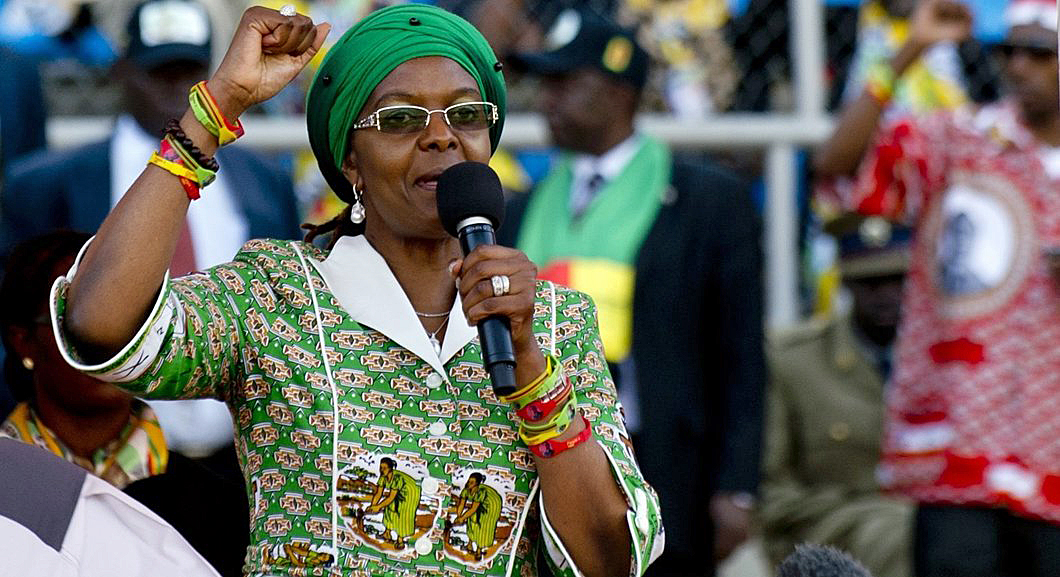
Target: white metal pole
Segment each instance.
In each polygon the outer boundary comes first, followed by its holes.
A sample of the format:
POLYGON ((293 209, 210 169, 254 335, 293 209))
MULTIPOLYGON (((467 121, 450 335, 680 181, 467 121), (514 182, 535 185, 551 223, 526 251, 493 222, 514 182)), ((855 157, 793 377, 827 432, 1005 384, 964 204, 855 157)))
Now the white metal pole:
POLYGON ((824 115, 825 103, 824 87, 825 61, 824 12, 821 0, 790 0, 791 36, 792 57, 797 114, 803 118, 819 118, 824 115))
POLYGON ((796 148, 790 144, 774 144, 768 148, 766 161, 765 182, 767 193, 765 217, 765 236, 764 241, 765 271, 766 325, 771 328, 787 326, 799 321, 797 268, 798 256, 798 235, 796 197, 796 148))

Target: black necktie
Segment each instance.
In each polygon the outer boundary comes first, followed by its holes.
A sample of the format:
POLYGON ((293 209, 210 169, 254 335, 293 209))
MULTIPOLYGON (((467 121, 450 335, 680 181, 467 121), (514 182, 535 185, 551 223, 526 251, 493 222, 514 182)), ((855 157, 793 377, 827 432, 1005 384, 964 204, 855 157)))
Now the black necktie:
POLYGON ((582 192, 572 205, 572 216, 576 219, 581 216, 592 202, 604 182, 603 176, 598 173, 594 173, 586 182, 582 192))

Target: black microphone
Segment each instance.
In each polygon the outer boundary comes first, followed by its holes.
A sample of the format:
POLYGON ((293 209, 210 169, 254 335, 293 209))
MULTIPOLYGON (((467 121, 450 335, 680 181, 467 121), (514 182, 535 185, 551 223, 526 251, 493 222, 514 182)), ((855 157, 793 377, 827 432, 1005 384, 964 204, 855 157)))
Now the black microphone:
POLYGON ((777 577, 872 577, 869 571, 847 554, 840 550, 833 547, 810 544, 796 545, 795 551, 783 560, 778 568, 777 577))
MULTIPOLYGON (((502 188, 498 176, 490 167, 482 163, 467 161, 449 167, 438 177, 436 198, 439 216, 445 230, 459 239, 463 254, 467 255, 478 246, 496 244, 495 229, 499 228, 504 216, 504 200, 502 188)), ((485 364, 491 380, 494 393, 499 397, 509 395, 516 390, 515 368, 516 364, 509 321, 504 316, 490 316, 479 322, 477 327, 485 364)))

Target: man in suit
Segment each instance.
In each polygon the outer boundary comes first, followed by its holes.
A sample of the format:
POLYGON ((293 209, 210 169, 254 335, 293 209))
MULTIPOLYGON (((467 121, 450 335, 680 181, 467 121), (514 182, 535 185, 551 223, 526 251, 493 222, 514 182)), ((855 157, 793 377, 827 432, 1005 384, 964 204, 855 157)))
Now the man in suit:
MULTIPOLYGON (((46 117, 41 81, 36 66, 8 48, 0 46, 0 67, 7 76, 7 80, 0 83, 0 200, 4 195, 4 181, 8 166, 17 157, 46 147, 45 121, 46 117)), ((0 376, 0 417, 7 414, 15 407, 15 400, 0 376)), ((0 346, 0 366, 2 366, 5 354, 0 346)))
POLYGON ((770 384, 768 388, 761 497, 758 514, 769 559, 778 564, 802 543, 830 544, 850 553, 879 577, 909 577, 912 573, 912 537, 914 506, 911 500, 882 492, 876 474, 883 432, 885 380, 890 376, 892 352, 901 310, 901 291, 910 256, 911 230, 875 217, 848 215, 827 222, 824 229, 836 237, 839 247, 839 269, 850 298, 849 311, 811 320, 770 337, 770 384))
MULTIPOLYGON (((205 7, 194 0, 151 0, 137 5, 128 20, 128 43, 114 70, 114 79, 122 84, 124 105, 109 139, 78 148, 28 156, 11 166, 0 207, 0 261, 18 242, 59 227, 93 233, 146 165, 151 153, 157 149, 166 120, 180 117, 187 108, 189 87, 207 76, 211 54, 211 24, 205 7)), ((175 276, 230 260, 246 240, 259 237, 297 238, 299 223, 295 196, 288 176, 252 152, 233 144, 218 152, 218 178, 189 209, 188 224, 170 269, 175 276)), ((231 443, 231 419, 223 405, 214 401, 173 401, 154 404, 172 447, 194 457, 205 457, 231 443)))
POLYGON ((0 173, 5 172, 10 163, 16 158, 24 154, 45 148, 46 144, 45 124, 46 118, 41 80, 35 63, 23 57, 6 47, 0 46, 0 66, 4 71, 6 77, 4 82, 0 83, 0 173))
POLYGON ((547 37, 549 52, 517 55, 511 63, 543 78, 542 108, 554 143, 563 151, 547 176, 528 197, 514 199, 500 233, 501 241, 521 248, 539 267, 541 276, 589 293, 596 303, 605 354, 613 372, 644 474, 660 494, 666 531, 666 552, 648 571, 649 575, 711 574, 715 561, 725 557, 746 538, 758 476, 764 372, 760 267, 759 220, 745 184, 719 166, 676 161, 664 144, 634 129, 635 113, 647 73, 647 55, 629 31, 585 12, 561 13, 547 37))

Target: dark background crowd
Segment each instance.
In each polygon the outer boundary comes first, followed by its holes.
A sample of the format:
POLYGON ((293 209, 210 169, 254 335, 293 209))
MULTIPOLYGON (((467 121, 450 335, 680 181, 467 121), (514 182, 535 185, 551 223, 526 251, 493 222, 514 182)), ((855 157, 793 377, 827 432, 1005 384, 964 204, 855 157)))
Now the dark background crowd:
MULTIPOLYGON (((934 389, 916 388, 934 374, 917 366, 914 350, 930 349, 936 364, 1020 361, 1058 348, 1060 336, 1040 311, 1055 309, 1057 292, 1043 264, 1041 279, 1009 281, 1019 267, 999 270, 992 261, 1039 262, 1007 244, 984 246, 983 231, 1012 226, 974 192, 979 180, 944 176, 955 166, 976 165, 957 150, 983 150, 969 134, 992 122, 1040 173, 1025 188, 1050 198, 1028 200, 1041 223, 1027 226, 1039 252, 1059 246, 1054 196, 1060 198, 1055 3, 1034 1, 826 0, 820 8, 822 117, 835 119, 836 131, 800 139, 786 168, 795 233, 786 258, 798 266, 793 311, 768 308, 777 245, 766 244, 777 179, 770 171, 770 138, 728 147, 652 134, 660 162, 640 164, 631 146, 640 118, 672 120, 709 129, 727 118, 783 119, 801 111, 794 23, 809 3, 766 0, 436 0, 479 27, 503 63, 509 88, 509 131, 523 120, 544 122, 549 134, 500 147, 492 162, 510 198, 509 217, 500 239, 526 251, 546 277, 586 291, 599 303, 605 351, 645 477, 660 492, 668 549, 648 575, 766 575, 801 542, 829 544, 848 552, 879 577, 921 575, 1048 575, 1060 566, 1060 496, 1047 492, 1051 472, 1037 468, 1034 446, 1008 451, 1001 437, 981 455, 968 447, 931 453, 939 435, 957 435, 938 414, 959 412, 934 389), (971 362, 965 342, 1008 343, 1008 312, 973 299, 999 291, 1021 294, 1019 316, 1040 348, 990 352, 971 362), (986 461, 968 480, 937 482, 922 491, 908 476, 935 466, 932 457, 986 461), (657 186, 662 206, 637 205, 635 193, 603 212, 603 191, 657 186), (925 343, 914 333, 937 316, 978 322, 925 343), (560 214, 576 233, 546 242, 532 235, 560 214), (918 229, 940 234, 938 254, 918 258, 914 241, 918 229), (1012 123, 964 110, 1004 110, 1009 101, 1019 110, 1012 123), (948 199, 936 215, 925 191, 943 181, 948 199), (618 244, 604 268, 588 246, 618 244), (1001 572, 1016 556, 1028 565, 1012 574, 1001 572), (553 191, 562 198, 549 214, 543 198, 553 191), (949 145, 955 155, 939 161, 933 149, 949 145), (933 120, 952 112, 956 130, 933 120), (1053 24, 1029 14, 1036 3, 1053 24), (966 509, 990 513, 968 518, 966 509)), ((245 536, 218 537, 246 516, 227 409, 210 401, 145 403, 79 376, 61 360, 47 322, 47 290, 141 169, 165 121, 182 113, 188 88, 215 65, 244 7, 241 2, 203 2, 205 29, 190 32, 183 51, 163 54, 146 41, 131 0, 49 2, 0 0, 0 258, 4 375, 0 390, 0 434, 40 444, 57 435, 66 457, 143 501, 172 523, 223 575, 238 574, 245 536), (114 464, 101 455, 141 435, 144 446, 171 454, 169 479, 145 463, 114 464), (213 482, 226 489, 210 503, 183 504, 164 497, 213 482), (206 529, 192 519, 200 509, 212 511, 220 521, 206 529)), ((341 210, 298 133, 287 146, 244 144, 219 153, 220 178, 193 209, 171 270, 175 275, 225 262, 251 237, 297 238, 301 222, 321 223, 341 210)), ((298 11, 343 30, 384 1, 295 1, 298 11)), ((247 125, 302 117, 307 77, 253 111, 247 125)), ((1054 377, 1023 374, 1021 395, 1057 389, 1054 377)), ((990 397, 970 374, 948 375, 966 398, 990 397)))

